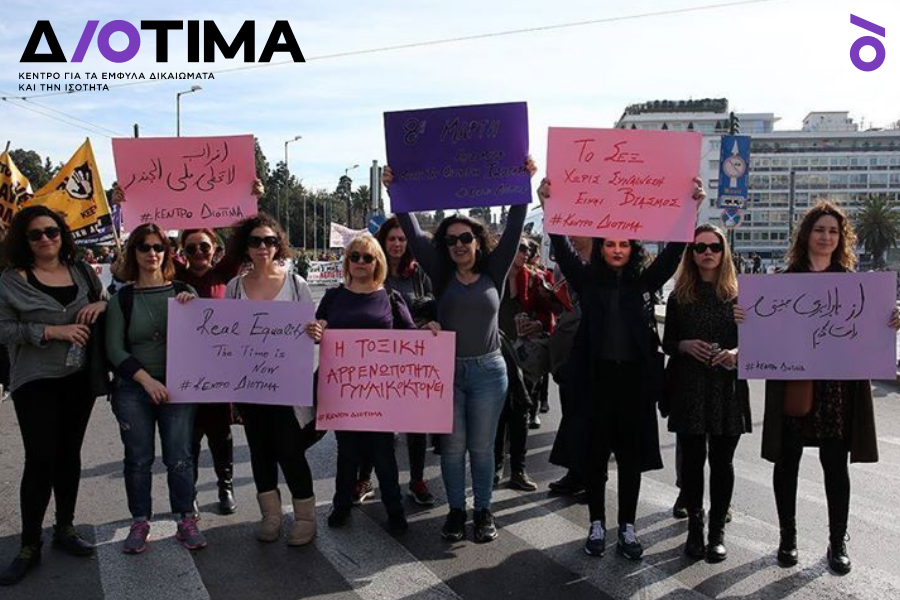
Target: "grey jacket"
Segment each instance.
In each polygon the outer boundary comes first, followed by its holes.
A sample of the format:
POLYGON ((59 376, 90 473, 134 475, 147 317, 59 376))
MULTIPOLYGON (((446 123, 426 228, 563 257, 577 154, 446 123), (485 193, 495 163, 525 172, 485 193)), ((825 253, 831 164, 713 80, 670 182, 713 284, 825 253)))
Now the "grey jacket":
POLYGON ((65 363, 70 344, 63 341, 43 341, 44 328, 49 325, 69 325, 75 323, 78 312, 89 303, 89 291, 93 285, 98 290, 102 286, 92 269, 86 269, 93 281, 87 280, 81 269, 69 266, 70 272, 73 280, 79 289, 76 299, 65 307, 49 296, 36 289, 16 270, 7 270, 0 278, 0 343, 8 347, 10 361, 10 390, 14 391, 30 381, 61 378, 78 372, 78 367, 67 367, 65 363))

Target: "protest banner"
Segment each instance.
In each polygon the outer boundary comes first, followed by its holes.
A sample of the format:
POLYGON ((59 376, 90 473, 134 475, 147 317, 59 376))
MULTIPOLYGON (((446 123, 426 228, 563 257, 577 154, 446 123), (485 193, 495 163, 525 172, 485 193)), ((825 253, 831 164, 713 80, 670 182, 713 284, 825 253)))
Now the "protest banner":
POLYGON ((894 379, 896 375, 896 332, 888 326, 896 296, 896 272, 872 273, 833 273, 761 275, 743 275, 739 277, 739 305, 746 311, 746 319, 739 329, 739 376, 746 379, 815 380, 894 379))
POLYGON ((314 319, 315 306, 311 303, 240 300, 214 300, 196 299, 182 306, 171 299, 168 307, 167 386, 171 402, 184 403, 234 402, 294 406, 311 406, 314 342, 305 332, 306 325, 314 319))
POLYGON ((365 234, 369 233, 368 229, 354 230, 342 225, 335 223, 331 223, 329 248, 344 248, 355 238, 365 234))
POLYGON ((428 331, 376 330, 326 330, 320 346, 320 363, 318 381, 317 430, 441 433, 452 433, 453 417, 453 383, 455 364, 455 332, 441 332, 436 336, 428 331))
POLYGON ((391 188, 391 207, 394 212, 401 212, 524 204, 531 202, 530 177, 524 167, 528 151, 528 131, 527 106, 524 102, 451 107, 384 113, 384 121, 388 162, 395 174, 391 188))
POLYGON ((34 196, 20 205, 20 209, 29 206, 42 205, 62 215, 76 240, 98 234, 111 227, 111 212, 102 183, 89 138, 87 139, 72 157, 47 184, 35 192, 34 196))
POLYGON ((231 226, 238 220, 257 213, 257 200, 251 193, 252 184, 256 177, 253 135, 242 136, 113 139, 113 151, 119 185, 125 194, 124 218, 130 228, 152 221, 164 229, 210 228, 231 226))
POLYGON ((691 241, 696 217, 696 203, 692 198, 694 187, 693 179, 699 175, 702 134, 698 133, 639 130, 563 128, 550 127, 548 137, 547 173, 552 183, 552 196, 544 206, 544 229, 551 233, 601 238, 691 241))
POLYGON ((112 283, 111 264, 90 264, 91 268, 95 271, 104 289, 108 288, 112 283))
POLYGON ((311 261, 306 279, 309 285, 331 285, 338 284, 343 282, 343 265, 342 261, 311 261))
POLYGON ((0 156, 0 230, 8 227, 20 204, 30 198, 33 192, 29 180, 19 171, 7 149, 0 156))

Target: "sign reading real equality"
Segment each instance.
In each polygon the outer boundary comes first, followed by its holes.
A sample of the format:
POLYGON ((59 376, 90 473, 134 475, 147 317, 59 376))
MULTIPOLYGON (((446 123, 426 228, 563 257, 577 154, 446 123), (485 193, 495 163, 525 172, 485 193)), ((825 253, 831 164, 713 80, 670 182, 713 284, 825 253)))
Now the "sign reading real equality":
POLYGON ((806 380, 828 379, 833 380, 894 379, 896 375, 896 333, 888 324, 895 305, 896 289, 896 272, 872 273, 820 273, 764 275, 743 275, 739 277, 739 305, 746 311, 746 318, 739 328, 739 376, 743 379, 806 380))
POLYGON ((452 107, 384 113, 384 122, 388 163, 393 171, 394 179, 390 189, 392 210, 398 212, 525 204, 531 201, 530 177, 524 167, 528 152, 528 127, 526 102, 452 107))
POLYGON ((453 391, 455 360, 455 332, 441 332, 436 336, 429 331, 375 330, 326 330, 320 348, 320 362, 318 380, 317 429, 417 433, 451 433, 453 425, 453 391))
POLYGON ((700 173, 700 152, 702 137, 700 133, 639 130, 563 128, 550 127, 548 135, 547 173, 552 183, 552 194, 544 209, 544 229, 550 233, 620 239, 641 239, 671 241, 691 241, 696 217, 696 204, 692 197, 694 188, 693 180, 700 173))
POLYGON ((196 299, 182 306, 170 299, 168 309, 167 388, 172 402, 183 403, 235 402, 273 405, 312 406, 314 343, 305 332, 306 325, 313 320, 315 307, 312 303, 241 300, 214 300, 196 299))
POLYGON ((141 224, 153 222, 166 229, 207 228, 226 227, 245 217, 257 214, 257 199, 250 193, 255 177, 255 158, 253 135, 216 137, 136 138, 112 139, 118 184, 126 195, 123 218, 131 229, 141 224))

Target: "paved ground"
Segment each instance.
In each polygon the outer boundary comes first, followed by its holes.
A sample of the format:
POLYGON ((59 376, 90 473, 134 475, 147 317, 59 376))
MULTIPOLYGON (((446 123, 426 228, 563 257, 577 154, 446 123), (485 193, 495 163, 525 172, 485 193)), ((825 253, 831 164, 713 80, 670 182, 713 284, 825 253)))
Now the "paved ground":
MULTIPOLYGON (((581 549, 587 526, 587 507, 575 500, 548 496, 546 484, 563 473, 547 461, 560 414, 555 387, 544 426, 529 437, 529 469, 542 488, 530 495, 506 489, 503 483, 495 493, 495 510, 500 528, 500 539, 489 545, 443 543, 438 534, 446 509, 436 457, 429 455, 426 475, 440 502, 428 511, 409 505, 411 530, 399 539, 388 534, 382 506, 373 501, 354 511, 352 525, 345 530, 328 530, 324 519, 332 492, 336 446, 330 434, 310 451, 320 509, 320 535, 311 546, 289 549, 282 543, 262 545, 252 537, 258 514, 243 430, 235 428, 238 513, 228 518, 214 514, 216 490, 208 453, 203 456, 199 494, 209 548, 192 556, 174 541, 170 515, 161 512, 154 523, 151 550, 137 558, 120 554, 118 544, 127 531, 128 518, 122 474, 122 448, 108 403, 97 403, 83 452, 84 471, 77 520, 80 530, 100 545, 96 559, 74 559, 46 547, 42 566, 18 587, 2 589, 2 599, 63 599, 176 598, 186 600, 264 598, 268 600, 319 599, 485 599, 489 598, 656 599, 900 599, 900 512, 896 511, 900 486, 900 394, 894 384, 876 384, 876 406, 882 462, 852 467, 853 496, 849 546, 854 563, 854 573, 839 579, 826 569, 827 524, 821 471, 814 451, 808 451, 800 471, 799 506, 801 563, 796 569, 780 569, 773 558, 778 538, 771 484, 771 466, 759 458, 762 410, 761 384, 752 384, 755 431, 741 440, 736 459, 735 519, 726 532, 731 557, 723 564, 691 563, 681 554, 687 523, 671 519, 670 510, 677 493, 673 483, 674 437, 661 431, 666 469, 644 476, 637 528, 647 551, 643 562, 629 563, 611 551, 601 560, 586 557, 581 549)), ((0 406, 0 561, 7 562, 17 550, 19 525, 18 490, 23 451, 11 403, 0 406)), ((165 511, 168 506, 164 471, 156 464, 154 483, 156 510, 165 511)), ((397 456, 405 464, 405 441, 398 435, 397 456)), ((616 500, 614 473, 608 501, 613 512, 616 500)))

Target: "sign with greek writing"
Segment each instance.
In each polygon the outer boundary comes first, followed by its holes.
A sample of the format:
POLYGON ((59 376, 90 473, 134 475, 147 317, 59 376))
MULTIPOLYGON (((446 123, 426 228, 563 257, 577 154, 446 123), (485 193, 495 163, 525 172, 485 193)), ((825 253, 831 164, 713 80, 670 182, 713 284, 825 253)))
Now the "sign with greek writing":
POLYGON ((746 319, 739 329, 739 377, 747 379, 808 380, 829 379, 833 380, 894 379, 896 375, 896 333, 888 324, 895 305, 897 276, 894 272, 872 273, 819 273, 739 276, 739 305, 746 311, 746 319))
POLYGON ((390 188, 391 204, 393 212, 402 212, 525 204, 531 201, 530 177, 524 167, 528 151, 527 103, 507 103, 502 104, 463 106, 385 113, 384 120, 388 162, 394 172, 394 181, 390 188))
POLYGON ((114 139, 112 143, 118 182, 125 194, 124 217, 130 229, 145 223, 155 223, 166 229, 229 227, 240 219, 257 213, 257 200, 251 193, 252 184, 256 177, 253 135, 215 137, 141 138, 114 139))
POLYGON ((182 306, 173 299, 168 302, 167 387, 172 402, 188 403, 236 402, 274 405, 311 406, 314 344, 305 331, 306 325, 313 320, 315 307, 312 303, 241 300, 214 300, 196 299, 182 306))
POLYGON ((343 282, 343 265, 342 261, 310 261, 309 268, 306 279, 309 285, 335 285, 343 282))
POLYGON ((700 153, 702 137, 700 133, 640 130, 562 128, 550 127, 548 137, 547 173, 552 183, 552 197, 546 202, 544 212, 544 229, 551 233, 602 238, 674 241, 691 241, 696 217, 696 203, 692 198, 694 187, 693 179, 700 173, 700 153))
POLYGON ((321 343, 318 386, 317 429, 419 433, 451 433, 453 424, 453 386, 455 363, 455 332, 442 332, 436 336, 429 331, 373 330, 327 330, 321 343))

